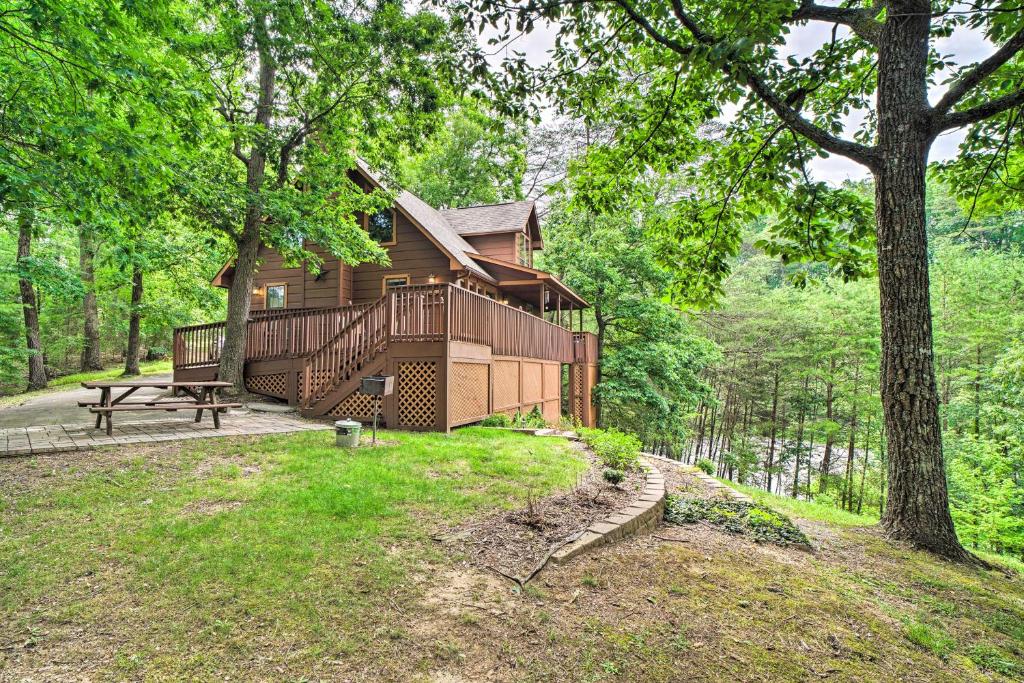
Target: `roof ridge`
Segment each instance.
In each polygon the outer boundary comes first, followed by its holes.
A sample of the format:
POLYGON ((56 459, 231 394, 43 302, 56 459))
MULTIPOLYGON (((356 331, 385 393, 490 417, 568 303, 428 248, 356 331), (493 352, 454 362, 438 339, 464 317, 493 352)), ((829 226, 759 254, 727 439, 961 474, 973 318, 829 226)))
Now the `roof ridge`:
POLYGON ((461 207, 452 207, 444 209, 437 209, 440 211, 457 211, 481 208, 484 208, 517 204, 536 203, 536 201, 532 199, 526 199, 522 200, 515 200, 486 204, 479 204, 461 207))

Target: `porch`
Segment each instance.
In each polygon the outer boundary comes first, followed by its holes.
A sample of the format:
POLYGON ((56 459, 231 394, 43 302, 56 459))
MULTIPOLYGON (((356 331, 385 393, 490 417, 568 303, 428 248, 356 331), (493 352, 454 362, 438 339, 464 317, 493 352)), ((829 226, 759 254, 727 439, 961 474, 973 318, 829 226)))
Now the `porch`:
MULTIPOLYGON (((592 422, 591 389, 596 379, 596 343, 592 334, 565 327, 452 284, 396 286, 374 303, 326 308, 254 311, 248 324, 245 377, 248 390, 288 401, 309 416, 350 417, 367 421, 373 418, 374 400, 358 391, 362 376, 379 373, 395 375, 395 393, 383 401, 380 417, 394 428, 443 431, 480 420, 494 412, 526 412, 538 407, 549 422, 556 422, 565 411, 587 426, 592 422)), ((174 380, 215 380, 224 336, 224 322, 177 329, 174 338, 174 380)))

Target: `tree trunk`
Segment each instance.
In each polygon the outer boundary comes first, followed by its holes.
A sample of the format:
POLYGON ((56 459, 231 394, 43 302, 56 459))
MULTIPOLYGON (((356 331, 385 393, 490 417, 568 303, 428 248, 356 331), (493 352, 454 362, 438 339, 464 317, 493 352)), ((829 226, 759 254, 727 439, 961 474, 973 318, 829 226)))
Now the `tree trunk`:
MULTIPOLYGON (((219 380, 233 383, 234 392, 245 393, 244 370, 248 319, 250 311, 252 289, 257 263, 263 217, 263 201, 260 193, 265 176, 267 158, 265 149, 259 141, 252 145, 246 162, 247 205, 242 230, 236 240, 237 255, 234 275, 229 289, 227 316, 218 374, 219 380)), ((271 51, 266 16, 258 16, 256 20, 255 40, 257 48, 259 65, 259 91, 255 120, 257 126, 269 127, 273 114, 273 103, 275 92, 276 67, 271 51)))
POLYGON ((806 406, 809 378, 805 376, 803 386, 803 394, 801 398, 801 405, 799 413, 796 441, 794 477, 792 489, 792 496, 795 500, 798 496, 800 471, 806 413, 806 406))
MULTIPOLYGON (((831 459, 834 436, 830 423, 826 430, 824 450, 820 471, 819 488, 819 494, 827 491, 831 467, 831 459)), ((830 359, 829 375, 826 381, 826 421, 832 422, 834 415, 834 375, 836 367, 836 361, 834 357, 830 359)))
POLYGON ((772 475, 771 470, 774 464, 774 457, 776 444, 777 426, 778 399, 779 391, 779 372, 777 368, 773 375, 773 388, 771 414, 771 424, 769 449, 765 464, 766 480, 766 491, 770 493, 772 490, 772 475))
POLYGON ((103 369, 102 365, 99 332, 99 319, 95 286, 94 263, 96 251, 96 242, 89 233, 90 228, 84 223, 79 229, 79 253, 80 277, 84 288, 83 307, 83 345, 80 362, 80 369, 84 372, 103 369))
POLYGON ((141 305, 144 291, 143 286, 143 274, 141 268, 135 264, 132 271, 132 282, 129 327, 124 375, 129 376, 140 374, 139 362, 140 342, 141 305))
POLYGON ((876 224, 881 323, 881 392, 888 446, 889 496, 881 524, 891 538, 903 540, 946 557, 961 560, 975 559, 958 542, 950 512, 943 458, 934 365, 925 213, 926 167, 931 138, 927 92, 927 68, 931 3, 923 0, 890 3, 879 44, 877 108, 879 160, 873 169, 876 191, 876 224))
POLYGON ((857 506, 856 513, 860 515, 862 511, 866 476, 869 460, 871 432, 871 414, 869 411, 865 431, 864 455, 857 506))
POLYGON ((980 344, 976 344, 976 362, 974 386, 974 432, 975 436, 980 436, 981 406, 981 396, 982 350, 980 344))
MULTIPOLYGON (((845 487, 843 494, 846 509, 852 510, 853 504, 853 480, 855 460, 855 439, 858 420, 858 406, 859 374, 860 368, 859 363, 855 369, 854 381, 851 405, 851 412, 849 426, 850 431, 849 436, 847 462, 846 466, 845 487)), ((844 506, 841 500, 841 508, 844 506)))
POLYGON ((23 312, 28 356, 28 380, 27 391, 46 388, 47 380, 41 342, 36 294, 31 280, 25 271, 27 267, 26 261, 31 258, 31 249, 33 218, 32 211, 25 209, 19 213, 19 227, 17 253, 17 259, 19 267, 19 290, 23 312))

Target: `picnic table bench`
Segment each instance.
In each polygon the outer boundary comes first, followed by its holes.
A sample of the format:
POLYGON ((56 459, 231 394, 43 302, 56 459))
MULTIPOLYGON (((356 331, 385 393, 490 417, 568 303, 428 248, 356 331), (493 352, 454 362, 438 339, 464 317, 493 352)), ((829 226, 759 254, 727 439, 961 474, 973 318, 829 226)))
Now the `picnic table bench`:
POLYGON ((113 412, 161 410, 172 412, 180 410, 196 410, 195 421, 200 423, 204 409, 211 412, 215 428, 220 429, 219 413, 226 409, 242 407, 241 403, 224 403, 219 401, 219 390, 232 386, 231 382, 211 381, 199 381, 177 382, 171 381, 133 380, 135 381, 81 382, 82 387, 89 389, 99 389, 101 393, 99 401, 78 401, 79 407, 88 407, 96 416, 95 428, 99 429, 104 420, 106 421, 106 435, 112 435, 112 416, 113 412), (126 401, 126 399, 139 390, 145 388, 170 389, 183 395, 164 400, 126 401), (113 390, 124 390, 117 396, 113 398, 113 390))

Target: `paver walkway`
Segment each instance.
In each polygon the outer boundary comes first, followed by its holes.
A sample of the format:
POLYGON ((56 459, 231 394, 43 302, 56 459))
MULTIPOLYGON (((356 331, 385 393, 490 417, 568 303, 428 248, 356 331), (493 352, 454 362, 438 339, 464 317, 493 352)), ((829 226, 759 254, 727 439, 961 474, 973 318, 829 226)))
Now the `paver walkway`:
POLYGON ((332 429, 330 425, 303 419, 294 414, 273 414, 243 410, 232 410, 222 416, 222 428, 215 429, 208 415, 201 423, 195 423, 192 418, 165 418, 159 421, 149 420, 115 423, 112 435, 108 437, 102 429, 94 429, 94 423, 78 424, 45 425, 0 429, 0 457, 82 450, 120 444, 143 443, 244 435, 256 435, 332 429))

